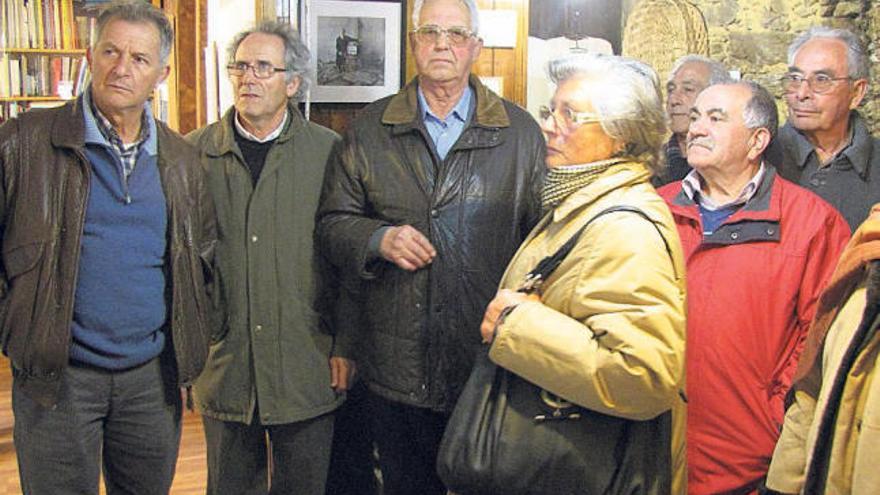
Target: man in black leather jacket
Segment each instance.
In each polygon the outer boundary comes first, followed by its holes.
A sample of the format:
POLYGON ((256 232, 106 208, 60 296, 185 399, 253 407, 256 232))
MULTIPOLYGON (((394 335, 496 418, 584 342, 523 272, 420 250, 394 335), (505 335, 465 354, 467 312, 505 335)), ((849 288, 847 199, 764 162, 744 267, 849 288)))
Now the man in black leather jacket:
POLYGON ((481 48, 476 8, 472 0, 429 0, 415 3, 413 18, 416 29, 410 33, 418 74, 404 89, 367 107, 345 135, 342 148, 329 165, 317 218, 320 248, 343 275, 359 277, 361 343, 358 355, 370 393, 369 402, 386 494, 445 493, 434 469, 436 453, 448 416, 468 375, 480 345, 476 329, 509 259, 540 216, 540 193, 544 169, 545 146, 537 123, 520 108, 494 94, 468 73, 481 48))

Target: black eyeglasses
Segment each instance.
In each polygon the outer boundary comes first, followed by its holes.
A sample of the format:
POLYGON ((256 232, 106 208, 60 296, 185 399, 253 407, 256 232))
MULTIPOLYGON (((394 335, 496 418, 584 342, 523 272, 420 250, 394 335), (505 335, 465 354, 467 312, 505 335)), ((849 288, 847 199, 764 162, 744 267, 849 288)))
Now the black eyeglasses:
POLYGON ((475 33, 463 27, 455 26, 448 28, 442 28, 439 26, 430 24, 424 25, 412 31, 419 42, 426 44, 436 44, 444 34, 450 45, 461 45, 467 42, 475 33))
POLYGON ((229 75, 236 77, 242 77, 249 68, 252 71, 255 77, 261 79, 267 79, 271 77, 276 73, 281 72, 287 72, 287 69, 275 67, 270 63, 261 61, 254 64, 243 62, 237 62, 231 63, 226 67, 229 75))
POLYGON ((805 78, 802 74, 790 73, 781 78, 784 90, 787 92, 794 92, 800 89, 803 83, 807 83, 809 88, 815 93, 819 94, 828 92, 834 85, 836 81, 851 80, 851 77, 840 77, 836 78, 826 74, 814 74, 805 78))

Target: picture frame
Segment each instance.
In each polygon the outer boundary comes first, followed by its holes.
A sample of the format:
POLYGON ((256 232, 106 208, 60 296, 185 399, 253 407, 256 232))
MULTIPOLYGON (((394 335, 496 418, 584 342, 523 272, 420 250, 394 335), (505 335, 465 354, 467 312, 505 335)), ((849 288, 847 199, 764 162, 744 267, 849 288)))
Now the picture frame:
POLYGON ((399 91, 401 78, 401 3, 365 1, 319 0, 303 0, 300 19, 304 31, 303 36, 311 52, 309 72, 311 83, 308 100, 315 103, 330 102, 371 102, 399 91))

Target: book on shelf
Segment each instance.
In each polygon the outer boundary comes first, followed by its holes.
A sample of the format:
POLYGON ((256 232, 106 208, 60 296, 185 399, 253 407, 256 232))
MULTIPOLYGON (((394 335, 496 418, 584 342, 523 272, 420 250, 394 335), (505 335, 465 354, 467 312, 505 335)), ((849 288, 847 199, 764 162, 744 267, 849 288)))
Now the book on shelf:
POLYGON ((22 54, 12 57, 4 53, 2 59, 5 70, 0 67, 0 96, 13 97, 19 96, 30 97, 44 96, 64 98, 70 98, 79 94, 84 86, 88 78, 88 65, 85 57, 46 53, 32 54, 22 54))
POLYGON ((94 31, 97 3, 93 1, 79 0, 0 0, 0 48, 66 50, 87 48, 90 37, 94 31))
POLYGON ((6 53, 0 53, 0 97, 10 97, 10 85, 9 72, 8 57, 6 53))

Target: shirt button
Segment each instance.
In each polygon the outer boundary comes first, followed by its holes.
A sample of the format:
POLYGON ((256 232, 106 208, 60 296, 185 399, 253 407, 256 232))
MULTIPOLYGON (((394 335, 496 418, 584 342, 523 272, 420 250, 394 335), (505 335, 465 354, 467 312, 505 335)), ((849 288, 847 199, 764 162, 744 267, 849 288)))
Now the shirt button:
POLYGON ((252 235, 251 239, 252 243, 256 243, 258 240, 258 236, 256 235, 252 235))
POLYGON ((436 209, 431 209, 430 214, 431 217, 434 218, 438 218, 439 216, 439 211, 436 209))
POLYGON ((415 306, 416 309, 421 309, 421 305, 420 303, 416 303, 415 306))
POLYGON ((256 333, 260 333, 262 329, 262 326, 260 325, 256 325, 254 328, 254 332, 256 333))

